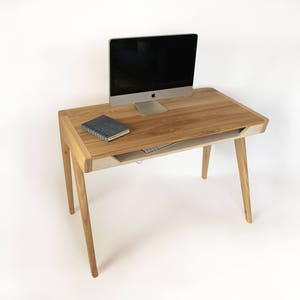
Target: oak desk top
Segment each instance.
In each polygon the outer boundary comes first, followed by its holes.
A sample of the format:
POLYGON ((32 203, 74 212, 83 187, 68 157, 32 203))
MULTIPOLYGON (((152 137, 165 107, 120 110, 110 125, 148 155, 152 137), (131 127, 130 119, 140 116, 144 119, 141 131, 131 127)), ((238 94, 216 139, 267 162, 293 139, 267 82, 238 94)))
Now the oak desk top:
POLYGON ((112 106, 108 104, 103 104, 83 107, 59 111, 60 128, 63 134, 69 137, 68 144, 73 146, 73 150, 82 157, 82 162, 79 158, 79 164, 85 173, 91 171, 91 161, 95 159, 126 153, 157 145, 175 142, 217 134, 237 129, 243 129, 255 125, 263 124, 261 132, 265 130, 268 122, 267 118, 212 88, 200 88, 194 90, 191 96, 182 97, 160 100, 159 102, 169 110, 159 114, 145 116, 138 113, 133 104, 118 106, 112 106), (80 124, 103 114, 105 114, 129 126, 131 132, 123 137, 110 142, 103 141, 81 129, 80 124))

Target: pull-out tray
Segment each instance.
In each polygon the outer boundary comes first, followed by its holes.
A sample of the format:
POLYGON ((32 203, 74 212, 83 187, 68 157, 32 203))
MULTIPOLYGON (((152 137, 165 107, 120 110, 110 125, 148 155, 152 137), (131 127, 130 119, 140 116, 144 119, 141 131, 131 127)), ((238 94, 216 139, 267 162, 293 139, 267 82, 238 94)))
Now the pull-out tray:
POLYGON ((97 170, 111 167, 133 162, 140 161, 177 152, 191 149, 196 147, 200 147, 208 145, 226 140, 231 140, 237 138, 242 137, 245 130, 245 127, 240 129, 234 130, 218 134, 215 134, 210 136, 193 139, 190 139, 174 143, 159 150, 151 153, 146 154, 141 150, 135 151, 113 156, 98 159, 93 161, 93 170, 97 170))

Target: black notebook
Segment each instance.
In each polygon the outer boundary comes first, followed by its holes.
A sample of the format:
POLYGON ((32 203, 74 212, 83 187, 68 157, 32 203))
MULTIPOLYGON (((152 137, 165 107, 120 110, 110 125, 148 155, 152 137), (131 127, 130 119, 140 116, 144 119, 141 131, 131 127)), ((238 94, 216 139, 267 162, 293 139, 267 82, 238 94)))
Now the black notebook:
POLYGON ((117 138, 122 136, 130 132, 129 127, 105 115, 101 115, 101 116, 81 124, 81 128, 94 135, 102 140, 106 141, 110 141, 117 138))

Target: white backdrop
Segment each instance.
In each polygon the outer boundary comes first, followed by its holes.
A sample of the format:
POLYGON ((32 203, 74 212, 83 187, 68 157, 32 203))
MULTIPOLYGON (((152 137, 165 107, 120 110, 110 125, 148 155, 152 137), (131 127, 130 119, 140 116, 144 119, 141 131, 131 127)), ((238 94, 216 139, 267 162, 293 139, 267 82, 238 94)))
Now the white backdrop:
MULTIPOLYGON (((4 299, 42 299, 55 299, 56 284, 62 295, 80 299, 84 288, 88 295, 108 299, 126 298, 131 299, 178 299, 187 294, 191 300, 201 295, 208 299, 247 299, 247 286, 240 278, 255 282, 252 288, 263 295, 257 299, 292 299, 299 299, 300 292, 294 285, 294 266, 300 267, 298 254, 300 249, 299 220, 299 178, 300 160, 299 156, 300 62, 300 2, 296 0, 239 1, 235 0, 185 1, 74 1, 1 0, 0 5, 0 46, 1 155, 3 168, 1 173, 2 205, 1 213, 0 297, 4 299), (72 219, 67 214, 56 112, 61 109, 108 102, 108 39, 117 37, 172 34, 198 33, 198 45, 194 87, 212 86, 270 118, 266 134, 248 138, 248 158, 251 188, 256 196, 254 212, 262 225, 250 239, 254 250, 269 257, 266 248, 261 249, 255 237, 268 228, 264 235, 272 237, 268 250, 278 249, 274 258, 266 263, 262 276, 259 268, 250 274, 243 274, 243 268, 211 274, 203 279, 212 269, 211 265, 188 269, 176 276, 163 263, 171 249, 156 239, 155 260, 146 264, 133 264, 138 258, 126 261, 135 251, 133 245, 122 263, 115 262, 117 273, 111 268, 95 281, 90 281, 79 215, 72 219), (289 239, 282 243, 277 239, 279 232, 289 239), (278 261, 282 262, 279 269, 283 277, 276 277, 278 261), (141 278, 128 275, 132 270, 133 274, 141 272, 141 278), (200 287, 197 278, 205 281, 205 286, 200 287), (291 245, 289 251, 281 245, 291 245), (240 287, 232 283, 237 280, 240 287)), ((148 162, 138 166, 134 165, 98 172, 94 177, 87 175, 87 184, 95 204, 95 224, 102 207, 102 191, 109 200, 109 209, 98 225, 107 228, 97 232, 98 241, 116 225, 112 220, 121 203, 114 204, 109 191, 113 189, 112 182, 128 180, 119 195, 134 212, 137 205, 131 198, 141 198, 148 186, 138 179, 155 183, 162 199, 168 179, 189 184, 188 178, 199 176, 201 151, 196 150, 148 162)), ((220 187, 220 192, 206 201, 216 201, 224 196, 225 186, 233 185, 239 201, 239 192, 236 174, 234 151, 230 142, 213 148, 209 174, 218 179, 206 187, 204 198, 220 187)), ((240 226, 242 210, 238 209, 229 216, 224 215, 218 225, 225 223, 233 216, 237 217, 236 226, 240 226)), ((190 255, 179 253, 173 254, 181 267, 185 266, 186 255, 193 261, 199 252, 190 255)), ((106 239, 107 253, 120 247, 112 237, 106 239)), ((169 210, 157 203, 149 220, 159 212, 169 210)), ((203 239, 188 243, 187 250, 198 245, 201 252, 203 239)), ((216 220, 204 214, 206 227, 213 227, 216 220)), ((209 249, 204 250, 207 260, 216 258, 209 249)), ((129 223, 132 216, 129 212, 122 226, 129 223)), ((174 246, 184 242, 174 235, 174 246)), ((126 234, 115 235, 126 243, 126 234)), ((134 231, 136 223, 125 225, 134 231)), ((237 243, 236 236, 231 235, 232 243, 237 243)), ((99 265, 105 259, 98 256, 99 265)), ((246 230, 243 224, 239 234, 246 230)), ((147 212, 137 222, 146 218, 147 212)), ((248 290, 249 298, 255 296, 248 290)), ((226 247, 220 242, 217 247, 226 247)), ((100 240, 98 248, 103 246, 100 240)))

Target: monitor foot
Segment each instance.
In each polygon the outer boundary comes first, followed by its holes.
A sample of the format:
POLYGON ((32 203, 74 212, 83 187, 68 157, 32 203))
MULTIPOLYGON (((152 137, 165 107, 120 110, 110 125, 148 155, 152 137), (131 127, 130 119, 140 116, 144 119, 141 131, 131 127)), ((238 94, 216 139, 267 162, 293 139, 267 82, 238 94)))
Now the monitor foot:
POLYGON ((140 102, 134 103, 136 108, 138 111, 139 112, 144 115, 149 115, 161 113, 167 111, 168 109, 156 101, 148 101, 144 102, 140 102))

